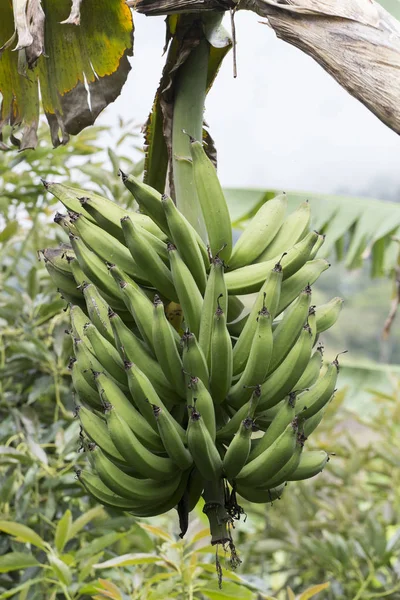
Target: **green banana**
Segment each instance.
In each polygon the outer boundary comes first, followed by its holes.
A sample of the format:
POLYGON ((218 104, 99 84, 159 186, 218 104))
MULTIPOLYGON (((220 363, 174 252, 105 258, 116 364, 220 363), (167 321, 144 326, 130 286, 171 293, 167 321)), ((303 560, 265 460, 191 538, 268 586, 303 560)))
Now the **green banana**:
POLYGON ((230 335, 227 329, 226 322, 226 316, 220 305, 220 298, 217 298, 218 306, 215 313, 213 329, 211 339, 210 354, 211 360, 210 383, 210 388, 213 400, 217 404, 223 402, 227 395, 231 385, 233 364, 232 359, 232 345, 230 335))
POLYGON ((209 373, 206 360, 195 335, 191 332, 187 330, 182 337, 183 354, 182 355, 183 370, 185 375, 186 383, 188 385, 191 377, 198 377, 209 390, 209 373))
MULTIPOLYGON (((140 227, 143 234, 149 241, 149 243, 153 243, 153 238, 147 237, 147 232, 161 241, 165 241, 166 237, 153 220, 146 215, 131 211, 127 211, 112 201, 90 192, 84 192, 80 200, 81 205, 91 217, 102 229, 110 234, 116 239, 123 244, 125 243, 120 221, 125 216, 129 216, 136 226, 140 227)), ((82 208, 76 211, 77 212, 82 212, 82 208)))
POLYGON ((249 356, 257 327, 257 322, 258 315, 264 304, 274 319, 280 297, 280 293, 283 273, 279 261, 270 271, 265 282, 259 292, 233 350, 233 374, 235 375, 242 372, 248 362, 249 356))
POLYGON ((88 317, 79 306, 74 304, 69 304, 69 316, 71 325, 71 329, 73 338, 82 340, 87 347, 94 356, 95 352, 91 343, 89 339, 85 337, 84 328, 88 321, 88 317))
POLYGON ((76 358, 71 358, 68 364, 69 371, 70 369, 73 386, 79 397, 79 399, 92 408, 98 410, 102 410, 102 403, 97 392, 86 380, 81 369, 78 364, 76 358))
POLYGON ((93 350, 92 351, 94 355, 109 374, 122 385, 125 390, 127 386, 126 374, 125 374, 123 361, 118 352, 112 344, 98 332, 97 328, 90 322, 86 322, 84 329, 84 335, 89 341, 93 350))
POLYGON ((83 429, 86 434, 96 445, 100 447, 105 454, 114 462, 119 465, 127 464, 126 463, 123 457, 119 452, 110 437, 105 421, 83 406, 80 406, 78 410, 78 416, 83 429))
POLYGON ((315 384, 310 388, 299 396, 296 408, 296 413, 301 421, 303 421, 312 417, 322 409, 330 399, 334 392, 339 369, 339 364, 336 356, 336 359, 327 365, 325 372, 321 374, 315 384))
POLYGON ((211 261, 211 265, 206 287, 203 304, 201 309, 199 333, 199 343, 207 362, 209 368, 211 367, 210 346, 215 311, 217 307, 217 298, 221 299, 220 303, 223 311, 226 315, 228 308, 228 296, 224 276, 224 263, 217 254, 211 261))
POLYGON ((124 185, 132 194, 139 206, 142 212, 150 216, 152 220, 167 236, 170 240, 171 236, 166 215, 161 200, 161 194, 155 189, 139 180, 139 179, 132 175, 127 175, 120 170, 120 174, 124 185))
POLYGON ((343 304, 344 300, 339 297, 335 297, 327 303, 316 307, 316 326, 318 334, 328 329, 334 325, 338 318, 340 314, 343 304))
POLYGON ((136 409, 131 401, 127 398, 118 385, 113 383, 104 373, 95 372, 94 377, 98 392, 106 408, 112 406, 114 410, 123 421, 130 427, 141 443, 145 444, 148 449, 154 452, 163 452, 164 448, 160 437, 148 423, 141 413, 136 409))
POLYGON ((304 390, 308 388, 314 384, 317 380, 322 366, 323 358, 323 347, 320 343, 310 359, 301 377, 297 383, 297 388, 300 390, 304 390))
POLYGON ((177 348, 172 328, 167 320, 164 309, 164 305, 157 294, 154 299, 154 304, 152 330, 152 344, 158 363, 161 367, 167 380, 171 382, 178 395, 184 399, 186 396, 185 381, 183 371, 183 364, 177 348))
POLYGON ((114 345, 114 338, 108 315, 108 309, 109 307, 107 303, 98 291, 95 285, 87 283, 82 284, 82 291, 84 296, 89 317, 91 321, 102 336, 109 342, 114 345))
POLYGON ((315 258, 323 244, 324 244, 326 238, 325 234, 320 234, 318 235, 318 239, 315 244, 315 245, 312 250, 310 256, 310 260, 312 260, 315 258))
POLYGON ((262 253, 257 258, 255 262, 262 262, 270 259, 288 250, 291 246, 299 241, 303 236, 307 230, 310 220, 310 206, 308 200, 300 205, 294 212, 289 215, 280 228, 278 232, 262 253))
POLYGON ((92 473, 87 470, 81 470, 79 468, 76 472, 79 480, 83 485, 87 492, 103 505, 113 508, 117 508, 121 510, 132 510, 138 506, 138 502, 124 498, 115 493, 107 487, 95 473, 92 473))
POLYGON ((279 366, 266 380, 261 387, 261 395, 257 411, 262 412, 272 407, 285 397, 288 393, 294 389, 304 370, 310 358, 312 346, 311 347, 312 336, 308 325, 305 325, 297 341, 290 352, 279 366))
MULTIPOLYGON (((79 236, 87 246, 105 262, 114 263, 122 269, 129 275, 144 284, 148 284, 148 279, 143 276, 143 272, 132 256, 127 247, 117 240, 116 238, 100 227, 94 224, 78 213, 73 213, 70 217, 76 231, 75 235, 79 236)), ((165 245, 159 239, 160 244, 165 245)))
POLYGON ((308 438, 319 425, 323 418, 327 408, 329 404, 329 403, 319 411, 316 414, 305 421, 303 427, 304 437, 308 438))
POLYGON ((242 314, 245 307, 243 303, 239 297, 232 295, 228 297, 227 320, 228 324, 240 318, 242 314))
POLYGON ((293 473, 288 477, 288 481, 293 481, 304 480, 315 476, 322 471, 329 459, 329 455, 324 451, 307 451, 302 454, 299 465, 293 473))
POLYGON ((187 440, 188 448, 192 456, 194 462, 199 472, 206 481, 219 480, 222 476, 223 467, 221 458, 210 434, 199 412, 193 407, 191 407, 187 432, 187 440))
MULTIPOLYGON (((163 195, 161 198, 163 207, 173 242, 195 281, 198 288, 202 294, 204 294, 207 280, 206 271, 207 264, 204 260, 204 250, 206 251, 205 245, 203 243, 203 254, 197 242, 196 231, 176 207, 174 203, 170 197, 163 195)), ((205 256, 207 257, 207 251, 205 256)))
POLYGON ((265 250, 276 235, 284 221, 287 208, 287 199, 286 194, 281 194, 268 201, 264 202, 253 218, 242 233, 234 247, 229 262, 230 269, 237 269, 254 262, 261 253, 265 250))
POLYGON ((252 460, 258 456, 273 444, 273 443, 283 432, 290 422, 291 423, 295 417, 296 413, 295 409, 296 397, 296 392, 291 392, 283 402, 267 430, 261 438, 258 444, 251 451, 249 459, 252 460))
POLYGON ((160 291, 163 295, 172 300, 178 301, 177 295, 172 280, 171 272, 153 248, 147 244, 140 234, 140 230, 133 223, 128 215, 121 220, 121 224, 127 246, 133 258, 140 267, 142 275, 150 278, 150 283, 160 291))
POLYGON ((228 447, 223 460, 223 469, 227 478, 231 481, 236 477, 246 464, 250 452, 253 421, 251 418, 245 418, 242 422, 236 434, 228 447))
MULTIPOLYGON (((173 244, 169 243, 168 248, 171 272, 175 293, 177 294, 178 300, 183 310, 185 324, 186 328, 193 332, 197 336, 199 335, 201 311, 203 302, 202 296, 193 276, 181 257, 177 249, 173 244)), ((176 298, 170 296, 171 299, 176 300, 176 298)))
POLYGON ((264 487, 264 483, 271 479, 289 460, 295 451, 297 435, 297 423, 294 421, 288 425, 280 436, 275 440, 271 446, 253 460, 247 463, 236 477, 238 484, 248 486, 264 487))
POLYGON ((311 286, 326 269, 330 267, 330 263, 324 259, 314 259, 316 260, 309 261, 293 275, 284 281, 281 288, 281 294, 279 303, 276 314, 277 316, 286 309, 307 285, 311 286))
POLYGON ((57 269, 53 264, 45 258, 44 260, 46 269, 50 277, 54 284, 57 288, 62 290, 74 299, 81 299, 83 293, 78 288, 73 276, 65 271, 57 269))
POLYGON ((190 453, 187 449, 172 422, 172 418, 166 409, 153 405, 153 409, 160 437, 164 445, 164 447, 168 455, 177 466, 182 470, 186 470, 194 463, 190 453))
POLYGON ((197 411, 201 414, 203 422, 208 430, 213 441, 216 439, 216 416, 213 398, 202 380, 195 376, 190 378, 187 393, 187 405, 195 407, 197 411))
POLYGON ((273 332, 273 352, 269 368, 269 373, 273 372, 281 363, 285 358, 297 340, 307 319, 311 298, 311 289, 308 285, 299 295, 295 302, 289 307, 273 332))
POLYGON ((70 240, 80 266, 84 273, 89 279, 89 281, 95 284, 101 291, 105 292, 108 298, 113 299, 110 303, 112 308, 125 310, 125 306, 121 297, 121 293, 119 288, 109 273, 107 268, 103 261, 93 252, 87 247, 79 237, 70 234, 70 240))
POLYGON ((115 493, 123 497, 134 501, 146 503, 154 501, 154 496, 161 497, 167 497, 175 491, 179 484, 181 478, 181 474, 178 470, 174 477, 164 482, 156 482, 151 479, 142 479, 129 475, 116 466, 113 462, 109 460, 99 447, 95 447, 91 452, 94 467, 103 483, 115 493))
POLYGON ((317 337, 316 320, 315 305, 309 307, 307 322, 311 330, 312 336, 312 345, 314 346, 317 337))
POLYGON ((87 218, 93 222, 95 222, 94 218, 82 207, 79 199, 82 194, 83 190, 55 182, 49 182, 42 180, 44 187, 67 208, 67 211, 80 212, 87 218))
POLYGON ((193 167, 193 176, 199 202, 202 212, 207 231, 212 256, 219 254, 222 259, 228 263, 232 252, 232 232, 229 211, 215 168, 205 152, 202 143, 189 136, 190 138, 190 150, 193 167))
POLYGON ((253 390, 252 395, 249 401, 236 411, 227 423, 217 431, 216 436, 218 440, 231 441, 234 435, 238 430, 242 421, 247 418, 255 419, 254 418, 261 393, 261 386, 257 384, 253 390))
POLYGON ((304 445, 303 439, 301 435, 298 435, 294 452, 290 459, 287 462, 272 478, 268 480, 263 488, 269 489, 272 487, 274 488, 283 484, 287 481, 296 470, 300 463, 304 445))
MULTIPOLYGON (((125 362, 125 367, 130 391, 133 399, 140 412, 154 431, 158 431, 152 407, 156 406, 164 411, 169 416, 168 408, 170 410, 170 405, 163 402, 158 394, 149 378, 142 372, 138 366, 130 362, 125 362)), ((183 441, 185 438, 185 431, 176 421, 171 414, 171 422, 177 431, 183 441)))
POLYGON ((87 383, 95 390, 97 389, 94 380, 93 375, 93 371, 97 371, 102 370, 102 365, 97 359, 95 355, 91 353, 86 344, 79 338, 73 337, 73 348, 75 357, 78 361, 79 367, 87 383))
POLYGON ((226 283, 229 294, 248 294, 258 292, 273 266, 279 259, 283 270, 283 280, 289 279, 293 276, 307 263, 312 249, 318 237, 317 232, 310 232, 305 238, 290 248, 283 256, 260 263, 251 264, 226 273, 226 283))
POLYGON ((174 476, 178 467, 171 459, 155 455, 144 446, 132 430, 114 408, 112 408, 106 413, 107 427, 111 438, 116 447, 127 463, 144 476, 159 481, 164 481, 174 476))
POLYGON ((271 316, 266 307, 264 306, 259 313, 257 326, 246 365, 244 370, 236 384, 230 390, 228 396, 228 403, 233 406, 240 407, 248 400, 251 395, 251 387, 260 384, 264 381, 268 371, 273 349, 273 338, 271 324, 271 316))
POLYGON ((237 484, 237 493, 246 500, 253 503, 271 503, 276 500, 281 498, 281 496, 285 488, 285 484, 273 489, 267 490, 261 490, 252 486, 246 486, 237 484))
POLYGON ((115 346, 123 359, 133 363, 148 377, 150 378, 156 391, 165 402, 171 399, 174 404, 177 396, 167 380, 160 366, 148 352, 145 346, 125 324, 119 316, 111 310, 109 315, 111 326, 113 330, 115 342, 115 346))

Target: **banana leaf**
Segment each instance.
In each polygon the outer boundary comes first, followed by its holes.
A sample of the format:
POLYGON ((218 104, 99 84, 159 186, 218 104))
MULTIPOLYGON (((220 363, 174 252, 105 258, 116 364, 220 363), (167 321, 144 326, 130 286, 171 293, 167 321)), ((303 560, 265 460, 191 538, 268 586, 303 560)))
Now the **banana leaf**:
MULTIPOLYGON (((85 127, 92 125, 99 114, 108 104, 117 98, 131 68, 127 57, 132 55, 133 41, 133 26, 131 12, 123 0, 86 0, 82 3, 78 0, 58 0, 54 2, 47 0, 3 0, 0 23, 0 136, 6 124, 12 126, 10 142, 21 149, 35 148, 38 142, 39 102, 39 88, 42 103, 49 125, 54 146, 67 142, 70 134, 77 134, 85 127)), ((0 147, 5 150, 9 148, 0 137, 0 147)))

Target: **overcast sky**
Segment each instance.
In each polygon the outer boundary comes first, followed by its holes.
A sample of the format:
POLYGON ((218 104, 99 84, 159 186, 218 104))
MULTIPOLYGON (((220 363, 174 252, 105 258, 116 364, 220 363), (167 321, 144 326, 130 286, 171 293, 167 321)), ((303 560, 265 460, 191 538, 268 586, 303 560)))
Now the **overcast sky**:
MULTIPOLYGON (((297 49, 277 39, 273 31, 259 22, 256 14, 240 11, 236 18, 238 66, 238 78, 233 80, 231 53, 226 57, 215 84, 208 97, 205 116, 217 145, 219 157, 219 175, 224 186, 274 188, 331 193, 343 190, 355 193, 378 194, 378 190, 400 190, 399 158, 400 154, 400 137, 382 124, 377 118, 339 86, 317 63, 297 49)), ((119 114, 143 122, 148 114, 164 62, 162 55, 165 27, 163 18, 146 17, 135 14, 135 55, 132 61, 133 69, 119 99, 104 112, 98 123, 114 124, 119 114)))

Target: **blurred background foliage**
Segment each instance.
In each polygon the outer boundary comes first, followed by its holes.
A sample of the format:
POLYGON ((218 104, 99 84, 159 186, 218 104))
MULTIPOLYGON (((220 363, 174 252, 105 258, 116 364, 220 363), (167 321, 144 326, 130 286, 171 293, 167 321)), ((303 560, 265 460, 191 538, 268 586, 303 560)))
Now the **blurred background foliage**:
MULTIPOLYGON (((149 521, 106 510, 87 497, 75 477, 74 468, 80 462, 79 427, 73 415, 73 396, 67 364, 71 350, 65 302, 55 292, 36 250, 67 239, 51 219, 60 207, 44 190, 40 179, 69 180, 107 195, 125 206, 131 201, 117 176, 118 167, 139 174, 143 168, 139 134, 132 123, 120 122, 120 130, 112 132, 113 145, 107 148, 108 131, 94 126, 73 139, 69 145, 53 149, 45 131, 37 150, 19 154, 8 152, 0 154, 0 583, 0 599, 33 600, 107 600, 210 599, 277 600, 400 598, 400 373, 399 325, 395 320, 390 338, 383 342, 381 333, 391 300, 393 283, 390 276, 371 280, 372 255, 365 252, 372 239, 363 240, 363 261, 351 272, 336 260, 314 291, 316 304, 339 294, 347 299, 336 331, 324 337, 327 359, 347 348, 337 396, 312 443, 334 454, 326 471, 312 482, 292 482, 274 506, 246 505, 247 519, 237 525, 235 534, 243 563, 236 572, 230 571, 220 550, 224 584, 220 591, 215 572, 215 550, 209 546, 201 506, 197 508, 186 538, 179 540, 176 512, 149 521)), ((241 213, 236 219, 239 229, 254 210, 254 193, 243 191, 241 213)), ((356 226, 354 221, 344 242, 344 257, 351 246, 356 226)), ((393 227, 386 235, 386 243, 392 242, 393 227)), ((236 214, 237 200, 231 200, 232 214, 236 214)), ((386 273, 392 276, 395 261, 386 273)))

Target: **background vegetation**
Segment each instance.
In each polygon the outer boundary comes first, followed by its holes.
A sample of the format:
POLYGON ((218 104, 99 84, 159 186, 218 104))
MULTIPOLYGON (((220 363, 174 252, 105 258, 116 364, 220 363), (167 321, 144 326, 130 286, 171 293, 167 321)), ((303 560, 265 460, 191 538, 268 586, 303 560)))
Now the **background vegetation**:
POLYGON ((74 468, 80 461, 78 424, 73 415, 73 398, 67 364, 71 352, 65 303, 54 291, 42 262, 38 261, 37 250, 67 239, 51 219, 59 207, 44 190, 40 178, 78 181, 105 194, 124 205, 129 201, 116 174, 119 166, 138 173, 143 169, 136 136, 131 133, 132 125, 121 123, 119 136, 114 133, 112 150, 99 144, 99 127, 86 130, 67 145, 54 150, 44 132, 37 150, 19 154, 12 152, 0 154, 0 373, 0 599, 34 600, 139 599, 266 599, 338 599, 400 598, 400 407, 400 381, 395 369, 367 369, 373 373, 369 389, 359 383, 360 372, 350 366, 357 360, 400 363, 400 348, 393 343, 399 330, 394 328, 391 340, 384 345, 380 340, 382 325, 389 308, 392 284, 386 277, 371 282, 367 264, 350 274, 338 263, 323 277, 316 293, 318 302, 338 294, 347 299, 336 333, 324 339, 328 357, 345 348, 350 351, 340 389, 314 443, 334 454, 324 474, 310 482, 292 483, 274 506, 245 506, 248 518, 237 526, 236 534, 243 564, 236 573, 223 569, 224 584, 220 591, 215 573, 215 550, 208 546, 206 525, 199 505, 185 540, 179 540, 176 512, 149 521, 106 510, 87 497, 75 477, 74 468), (134 163, 124 154, 138 156, 134 163))

